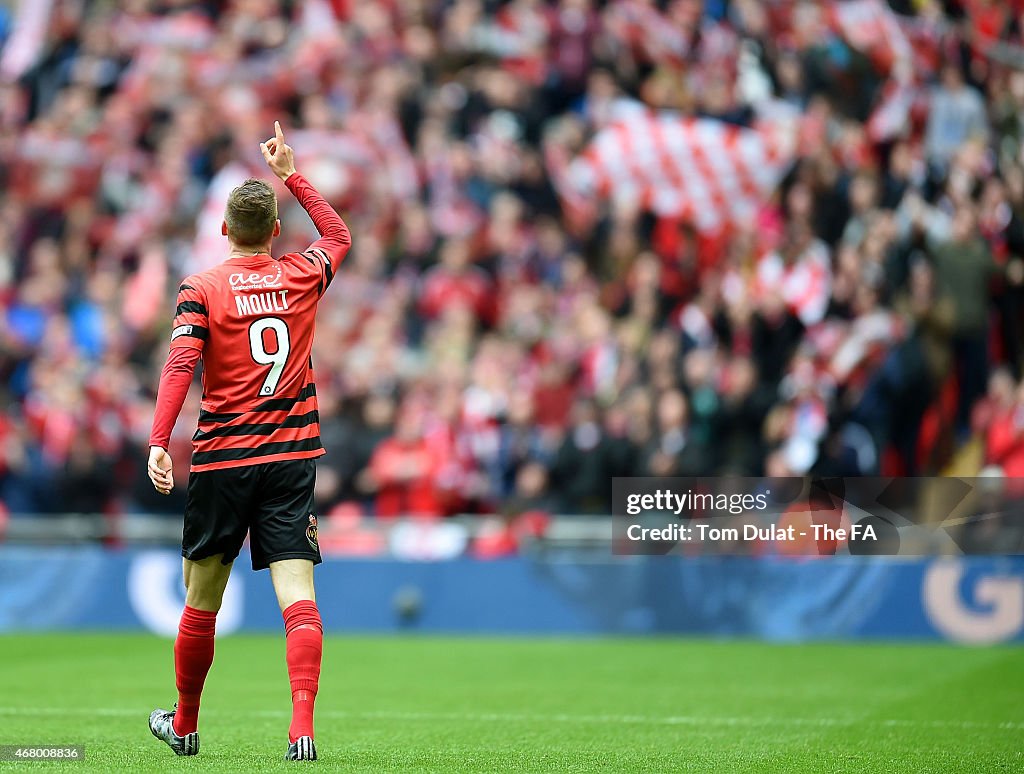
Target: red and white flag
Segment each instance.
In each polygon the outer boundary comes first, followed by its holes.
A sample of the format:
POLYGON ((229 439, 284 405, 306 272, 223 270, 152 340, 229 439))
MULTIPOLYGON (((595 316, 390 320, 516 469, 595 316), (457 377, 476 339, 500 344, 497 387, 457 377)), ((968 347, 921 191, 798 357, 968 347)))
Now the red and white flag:
POLYGON ((638 111, 600 130, 586 149, 572 161, 560 160, 556 152, 548 155, 552 178, 567 207, 578 210, 599 200, 636 204, 661 216, 688 218, 699 231, 715 232, 730 224, 749 223, 778 184, 793 159, 796 150, 797 126, 793 121, 766 122, 755 128, 738 127, 716 120, 685 117, 666 112, 638 111))
POLYGON ((12 30, 0 53, 0 78, 9 81, 15 81, 36 63, 43 54, 54 5, 53 0, 21 0, 17 5, 17 11, 12 30))
POLYGON ((908 78, 911 74, 914 55, 914 50, 896 16, 882 0, 848 0, 844 2, 833 2, 831 6, 832 21, 839 34, 852 46, 870 57, 878 69, 901 79, 908 78))
POLYGON ((907 130, 913 108, 922 95, 916 76, 921 72, 921 58, 927 55, 926 48, 930 41, 924 36, 918 34, 918 29, 902 20, 881 0, 849 0, 845 2, 832 2, 830 16, 834 27, 847 43, 870 58, 878 70, 887 75, 889 79, 868 121, 868 134, 874 142, 884 142, 904 134, 907 130))

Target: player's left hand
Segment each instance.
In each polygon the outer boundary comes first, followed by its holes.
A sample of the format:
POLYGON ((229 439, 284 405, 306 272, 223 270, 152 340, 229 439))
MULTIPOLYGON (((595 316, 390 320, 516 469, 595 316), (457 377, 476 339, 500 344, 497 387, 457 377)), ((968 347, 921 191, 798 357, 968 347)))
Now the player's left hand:
POLYGON ((173 487, 172 460, 167 450, 153 445, 150 449, 148 465, 148 474, 156 490, 162 494, 169 495, 173 487))

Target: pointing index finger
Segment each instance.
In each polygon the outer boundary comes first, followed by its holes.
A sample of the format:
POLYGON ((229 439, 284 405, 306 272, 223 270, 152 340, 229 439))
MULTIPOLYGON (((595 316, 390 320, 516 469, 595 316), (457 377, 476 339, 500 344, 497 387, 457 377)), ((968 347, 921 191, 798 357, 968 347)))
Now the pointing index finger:
POLYGON ((284 145, 284 136, 282 128, 279 121, 275 121, 275 135, 279 145, 284 145))

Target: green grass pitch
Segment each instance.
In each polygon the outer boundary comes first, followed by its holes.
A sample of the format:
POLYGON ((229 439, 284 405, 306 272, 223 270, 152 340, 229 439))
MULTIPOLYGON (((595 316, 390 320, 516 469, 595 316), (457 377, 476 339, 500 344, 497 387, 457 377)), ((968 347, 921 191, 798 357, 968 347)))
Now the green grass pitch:
POLYGON ((282 637, 239 636, 220 639, 201 714, 202 754, 181 760, 150 736, 145 722, 154 705, 168 706, 174 700, 171 642, 146 635, 11 635, 0 637, 0 744, 85 744, 86 761, 62 763, 0 763, 0 771, 146 771, 241 772, 287 770, 299 765, 344 772, 1024 772, 1024 650, 1017 648, 972 649, 933 645, 778 645, 700 640, 578 640, 330 637, 327 641, 316 725, 320 760, 314 764, 283 763, 289 707, 282 637))

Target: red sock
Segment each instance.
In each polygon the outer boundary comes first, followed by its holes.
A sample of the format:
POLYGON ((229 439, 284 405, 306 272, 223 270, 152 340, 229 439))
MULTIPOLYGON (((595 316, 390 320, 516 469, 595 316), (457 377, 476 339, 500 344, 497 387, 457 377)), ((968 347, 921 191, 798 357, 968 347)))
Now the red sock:
POLYGON ((196 731, 201 695, 207 674, 213 661, 216 612, 199 610, 186 605, 180 619, 178 635, 174 647, 176 682, 178 693, 178 703, 173 724, 174 732, 180 736, 196 731))
POLYGON ((314 601, 302 600, 291 605, 283 611, 286 635, 286 656, 292 695, 293 711, 292 720, 289 730, 289 741, 293 742, 303 736, 314 737, 313 719, 314 707, 321 667, 323 632, 320 614, 314 601))

